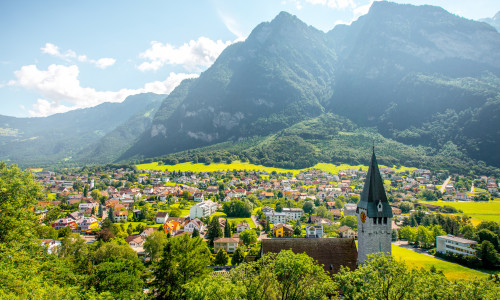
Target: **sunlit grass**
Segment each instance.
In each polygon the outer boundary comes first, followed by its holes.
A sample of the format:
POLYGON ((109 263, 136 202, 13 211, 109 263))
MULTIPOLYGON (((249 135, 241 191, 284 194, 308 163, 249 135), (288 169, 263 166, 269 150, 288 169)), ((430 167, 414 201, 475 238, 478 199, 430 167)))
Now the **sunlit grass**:
POLYGON ((423 202, 425 203, 443 206, 448 205, 454 207, 459 210, 463 210, 463 213, 459 213, 456 215, 466 215, 473 218, 473 223, 478 224, 482 220, 500 222, 500 202, 496 201, 480 202, 457 202, 439 201, 434 202, 423 202))

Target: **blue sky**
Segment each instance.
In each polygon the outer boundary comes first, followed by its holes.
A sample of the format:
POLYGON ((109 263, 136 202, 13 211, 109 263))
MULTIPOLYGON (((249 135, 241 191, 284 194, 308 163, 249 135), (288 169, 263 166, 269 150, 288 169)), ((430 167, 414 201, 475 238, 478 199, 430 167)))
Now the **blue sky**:
MULTIPOLYGON (((326 32, 339 23, 349 23, 367 12, 373 0, 185 0, 181 1, 163 0, 146 0, 142 1, 112 0, 103 1, 89 0, 83 1, 47 0, 43 1, 3 0, 0 4, 0 25, 3 29, 0 34, 0 114, 19 117, 44 116, 73 109, 95 106, 106 101, 116 102, 123 101, 126 96, 142 92, 168 93, 184 78, 195 77, 210 66, 224 48, 235 42, 244 40, 258 23, 272 20, 280 11, 287 11, 297 16, 306 23, 326 32)), ((472 19, 491 17, 500 9, 500 0, 406 0, 396 1, 402 3, 439 5, 453 13, 472 19)))

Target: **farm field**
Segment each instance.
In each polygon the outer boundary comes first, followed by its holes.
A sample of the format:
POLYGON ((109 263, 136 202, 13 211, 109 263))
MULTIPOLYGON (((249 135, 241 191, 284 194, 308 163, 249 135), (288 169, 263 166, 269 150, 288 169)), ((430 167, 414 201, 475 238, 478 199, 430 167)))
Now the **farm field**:
POLYGON ((423 203, 438 205, 442 206, 447 205, 451 206, 464 212, 457 215, 466 215, 472 218, 473 225, 477 225, 481 220, 500 222, 500 201, 476 202, 459 202, 439 201, 434 202, 425 202, 423 203))
POLYGON ((242 222, 246 222, 249 224, 250 228, 256 228, 251 218, 240 218, 230 217, 226 217, 226 214, 222 212, 217 212, 212 216, 219 216, 217 217, 227 218, 228 221, 232 223, 236 223, 237 224, 242 222))
MULTIPOLYGON (((140 170, 182 171, 203 172, 209 172, 229 170, 239 170, 262 171, 270 173, 274 171, 281 173, 287 173, 291 172, 295 177, 299 172, 312 168, 300 169, 287 169, 267 167, 260 165, 256 165, 245 162, 235 161, 230 164, 220 163, 215 163, 208 165, 200 163, 194 164, 189 162, 176 164, 177 165, 160 165, 156 162, 152 163, 135 165, 140 170)), ((368 166, 361 165, 353 166, 345 164, 337 165, 326 163, 319 163, 312 167, 313 168, 335 174, 342 170, 355 168, 356 169, 362 168, 363 170, 367 170, 368 166)), ((398 172, 410 171, 417 170, 417 168, 403 167, 398 168, 394 165, 393 168, 398 172)), ((380 165, 379 168, 386 168, 386 166, 380 165)))
POLYGON ((475 277, 484 277, 488 275, 488 274, 462 266, 458 264, 440 260, 436 258, 423 254, 418 253, 411 250, 400 247, 396 245, 392 245, 392 254, 396 259, 405 261, 409 266, 416 268, 422 268, 429 269, 433 264, 438 271, 442 270, 444 274, 448 279, 453 280, 457 280, 470 278, 475 277))

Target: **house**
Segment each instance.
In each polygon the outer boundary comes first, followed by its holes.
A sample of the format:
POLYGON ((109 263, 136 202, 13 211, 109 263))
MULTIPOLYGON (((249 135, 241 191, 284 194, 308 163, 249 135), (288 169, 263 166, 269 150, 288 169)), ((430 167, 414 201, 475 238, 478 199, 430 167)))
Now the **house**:
POLYGON ((306 238, 321 238, 323 235, 323 226, 321 225, 310 225, 306 227, 306 238))
POLYGON ((338 272, 342 266, 349 268, 351 270, 355 270, 357 263, 357 251, 355 243, 353 239, 312 238, 311 239, 289 238, 285 238, 283 239, 263 239, 261 242, 261 256, 268 253, 278 253, 283 250, 291 250, 295 253, 305 253, 316 261, 328 272, 332 275, 338 272))
POLYGON ((202 192, 196 192, 194 195, 194 202, 203 202, 204 200, 204 196, 202 192))
POLYGON ((268 206, 265 206, 261 208, 262 213, 265 213, 263 214, 274 212, 274 209, 268 206))
POLYGON ((457 193, 455 197, 456 200, 459 201, 468 201, 469 199, 467 193, 457 193))
POLYGON ((52 254, 56 252, 58 247, 61 246, 61 241, 56 239, 42 239, 41 241, 41 245, 47 247, 47 252, 50 254, 52 254))
POLYGON ((266 218, 270 224, 280 223, 284 223, 287 221, 286 214, 282 212, 267 212, 269 213, 265 213, 266 218))
POLYGON ((322 217, 317 215, 310 215, 309 220, 308 218, 308 223, 312 223, 315 224, 319 221, 321 221, 322 217))
POLYGON ((193 232, 195 228, 200 232, 204 231, 206 225, 197 218, 196 218, 192 220, 188 223, 188 224, 184 226, 184 231, 193 232))
POLYGON ((153 232, 159 229, 156 227, 146 227, 140 235, 144 237, 144 238, 148 236, 153 232))
POLYGON ((299 220, 302 216, 304 213, 302 209, 300 208, 283 208, 282 213, 285 213, 287 220, 299 220))
POLYGON ((272 229, 273 233, 273 236, 278 237, 289 237, 293 235, 293 230, 292 226, 280 223, 278 223, 274 225, 272 229))
POLYGON ((219 249, 223 249, 227 253, 232 253, 235 251, 239 244, 239 238, 217 238, 215 239, 214 240, 214 253, 218 253, 219 249))
POLYGON ((245 230, 250 229, 250 227, 248 223, 247 222, 243 222, 241 223, 240 223, 236 225, 236 229, 237 233, 239 233, 245 230))
POLYGON ((357 232, 353 230, 353 229, 348 226, 344 225, 339 228, 339 234, 341 238, 357 238, 357 232))
POLYGON ((99 224, 98 220, 94 217, 93 216, 91 217, 84 217, 81 221, 78 226, 79 230, 83 233, 92 233, 92 230, 98 228, 99 224))
POLYGON ((74 211, 76 212, 69 213, 67 216, 67 217, 72 219, 77 222, 78 222, 84 218, 85 217, 83 213, 79 211, 74 211))
POLYGON ((52 227, 56 230, 58 230, 65 227, 70 227, 72 230, 77 228, 77 224, 76 221, 70 218, 63 218, 56 220, 52 225, 52 227))
POLYGON ((196 218, 207 217, 215 213, 218 207, 218 204, 210 200, 208 200, 197 204, 193 206, 191 206, 190 211, 190 219, 193 220, 196 218))
POLYGON ((168 218, 168 212, 158 212, 156 215, 156 224, 164 224, 168 218))
POLYGON ((447 235, 441 236, 436 237, 436 252, 442 253, 466 255, 476 255, 476 247, 478 243, 477 241, 470 240, 458 237, 451 235, 447 235))
POLYGON ((350 203, 346 203, 345 205, 344 203, 344 215, 348 215, 355 216, 356 214, 357 205, 355 204, 350 203))
POLYGON ((126 243, 130 245, 132 247, 141 247, 143 244, 145 240, 145 237, 140 235, 130 235, 125 239, 126 243))
POLYGON ((177 220, 167 220, 163 225, 164 232, 167 234, 169 233, 172 235, 176 235, 178 232, 181 226, 181 222, 180 222, 177 220))
POLYGON ((128 211, 124 210, 116 210, 118 211, 114 211, 114 217, 116 222, 120 222, 122 220, 127 221, 128 219, 128 211))
POLYGON ((79 211, 83 213, 84 212, 89 209, 92 210, 93 208, 96 213, 98 210, 99 204, 96 202, 92 202, 90 203, 80 203, 79 206, 79 211))

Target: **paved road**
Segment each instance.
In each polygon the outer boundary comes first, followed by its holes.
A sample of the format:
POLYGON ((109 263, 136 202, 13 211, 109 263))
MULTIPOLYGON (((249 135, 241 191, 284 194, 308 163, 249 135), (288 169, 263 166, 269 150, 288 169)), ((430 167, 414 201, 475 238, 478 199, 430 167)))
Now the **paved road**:
POLYGON ((262 230, 262 228, 258 222, 257 220, 257 216, 255 215, 251 215, 251 218, 256 228, 258 228, 262 230))
POLYGON ((440 189, 440 191, 443 195, 445 191, 445 189, 451 179, 451 176, 447 178, 444 182, 440 189))

